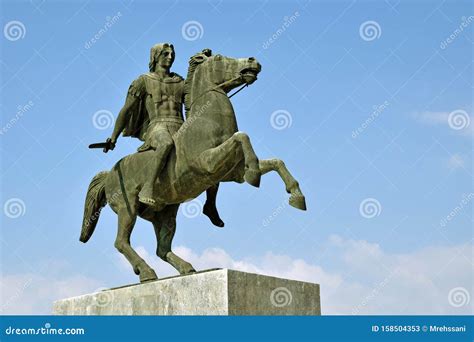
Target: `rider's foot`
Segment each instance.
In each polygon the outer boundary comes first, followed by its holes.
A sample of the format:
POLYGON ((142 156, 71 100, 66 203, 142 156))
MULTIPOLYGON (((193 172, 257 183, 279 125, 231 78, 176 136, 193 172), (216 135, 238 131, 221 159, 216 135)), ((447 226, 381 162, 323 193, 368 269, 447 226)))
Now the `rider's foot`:
POLYGON ((157 203, 153 197, 153 192, 151 186, 145 184, 139 193, 139 201, 144 204, 146 204, 150 206, 155 206, 158 204, 157 203))
POLYGON ((147 197, 140 196, 140 193, 139 195, 139 201, 144 204, 151 205, 152 205, 152 206, 156 204, 156 201, 151 198, 147 197))
POLYGON ((155 204, 155 200, 153 198, 152 190, 148 187, 145 185, 141 190, 139 193, 139 201, 145 204, 155 204))
POLYGON ((203 208, 203 214, 205 214, 211 221, 215 226, 220 227, 224 227, 224 223, 219 216, 216 206, 208 203, 209 202, 206 202, 203 208))

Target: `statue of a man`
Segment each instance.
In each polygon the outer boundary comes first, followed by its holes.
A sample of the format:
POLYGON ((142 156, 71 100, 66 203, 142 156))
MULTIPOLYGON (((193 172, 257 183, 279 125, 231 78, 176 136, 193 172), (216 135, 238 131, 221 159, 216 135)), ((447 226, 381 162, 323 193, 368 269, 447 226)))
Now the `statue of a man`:
MULTIPOLYGON (((147 181, 139 192, 139 201, 158 208, 163 207, 165 203, 159 203, 159 197, 154 195, 154 184, 158 176, 165 166, 168 155, 174 145, 173 134, 175 134, 183 123, 184 79, 170 70, 175 58, 175 53, 173 45, 168 43, 155 44, 151 49, 149 68, 150 72, 142 75, 132 82, 129 88, 125 104, 118 115, 110 141, 110 149, 114 148, 119 135, 135 137, 143 141, 143 145, 139 147, 138 152, 146 151, 151 149, 155 151, 155 155, 148 170, 151 170, 147 181)), ((209 217, 216 226, 223 227, 224 223, 220 218, 215 203, 218 187, 217 185, 207 190, 207 200, 202 212, 209 217)))

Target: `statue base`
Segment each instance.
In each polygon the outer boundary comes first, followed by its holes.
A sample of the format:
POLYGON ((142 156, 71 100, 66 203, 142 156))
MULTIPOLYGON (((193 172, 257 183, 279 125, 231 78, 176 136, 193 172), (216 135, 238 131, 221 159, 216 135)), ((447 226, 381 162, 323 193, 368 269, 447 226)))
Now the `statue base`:
POLYGON ((58 315, 320 315, 320 286, 316 284, 226 269, 214 269, 183 276, 177 276, 144 283, 125 286, 56 301, 53 308, 53 314, 58 315))

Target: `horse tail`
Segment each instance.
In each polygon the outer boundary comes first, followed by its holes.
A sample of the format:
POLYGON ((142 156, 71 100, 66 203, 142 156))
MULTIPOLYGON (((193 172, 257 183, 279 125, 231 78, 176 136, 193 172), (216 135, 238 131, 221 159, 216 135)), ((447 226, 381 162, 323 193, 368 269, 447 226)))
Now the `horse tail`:
POLYGON ((89 240, 93 233, 97 224, 100 214, 102 208, 107 204, 107 200, 105 194, 105 180, 109 172, 100 172, 93 177, 89 186, 86 197, 84 210, 84 214, 82 228, 80 238, 79 240, 84 243, 85 243, 89 240))

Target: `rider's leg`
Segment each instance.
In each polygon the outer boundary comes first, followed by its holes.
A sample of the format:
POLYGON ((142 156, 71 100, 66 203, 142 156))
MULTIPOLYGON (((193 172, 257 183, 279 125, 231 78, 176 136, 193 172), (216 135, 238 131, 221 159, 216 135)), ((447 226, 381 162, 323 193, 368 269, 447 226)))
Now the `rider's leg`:
POLYGON ((154 185, 156 180, 166 163, 168 155, 174 144, 170 134, 165 130, 157 132, 154 143, 156 150, 152 159, 150 162, 151 164, 149 168, 147 168, 150 172, 148 177, 139 194, 139 201, 146 204, 155 205, 157 204, 153 191, 154 185))
POLYGON ((224 223, 219 216, 218 209, 217 211, 216 204, 216 198, 219 186, 219 182, 217 184, 207 189, 206 192, 207 198, 203 208, 203 213, 207 216, 208 216, 211 221, 215 226, 220 227, 224 227, 224 223))

